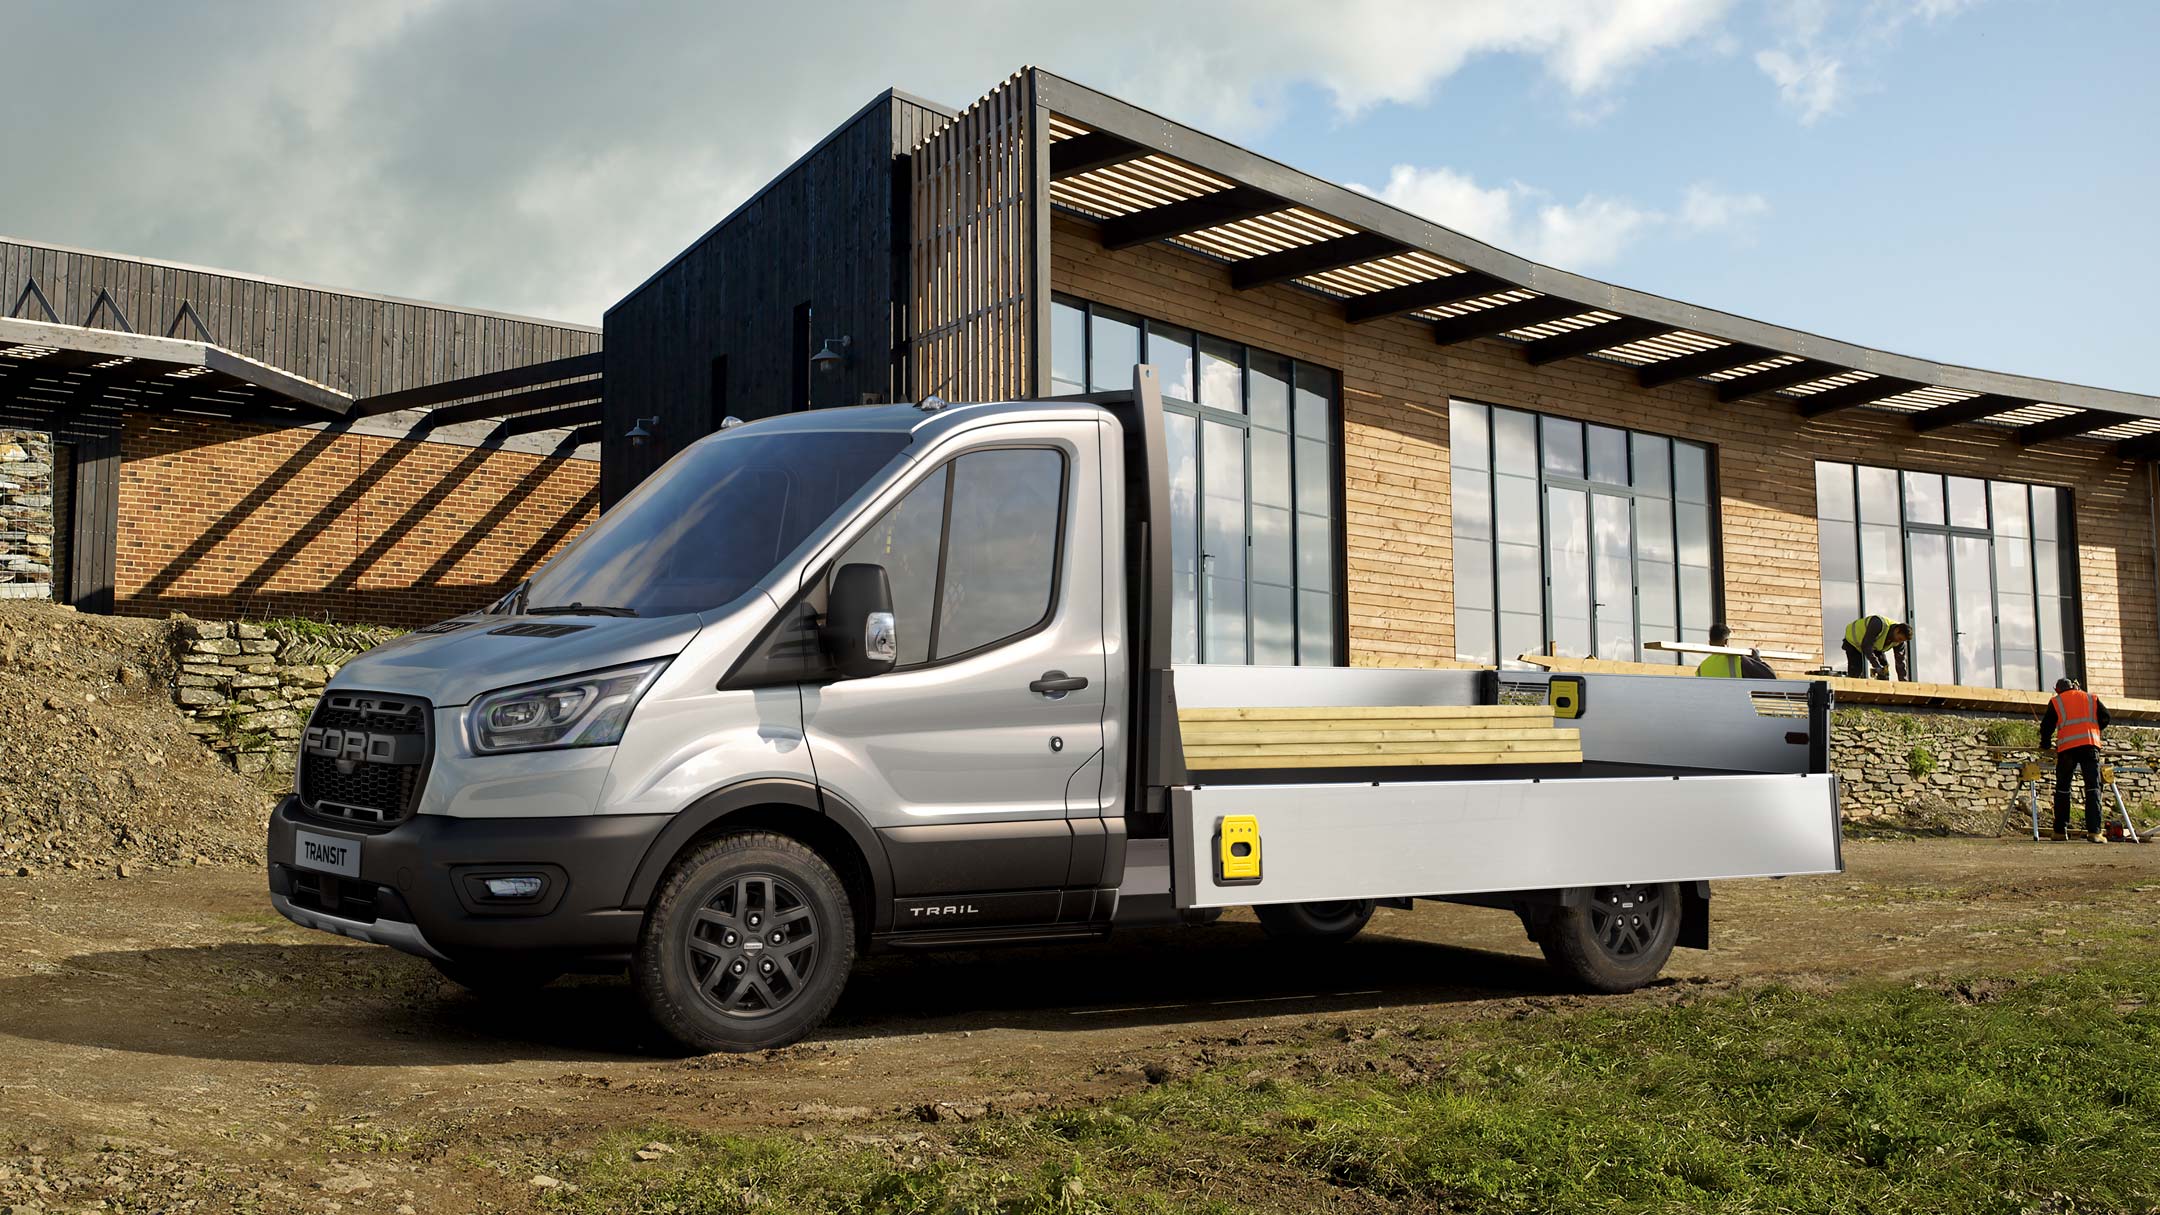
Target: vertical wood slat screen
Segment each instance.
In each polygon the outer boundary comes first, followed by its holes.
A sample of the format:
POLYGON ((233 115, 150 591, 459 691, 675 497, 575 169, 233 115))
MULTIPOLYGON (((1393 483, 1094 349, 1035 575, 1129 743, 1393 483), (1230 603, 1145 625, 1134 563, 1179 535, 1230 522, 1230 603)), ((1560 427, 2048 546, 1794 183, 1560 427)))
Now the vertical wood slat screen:
POLYGON ((1036 352, 1033 337, 1037 305, 1046 299, 1046 289, 1037 289, 1034 250, 1049 234, 1037 231, 1033 142, 1047 135, 1035 129, 1034 74, 1017 72, 925 141, 910 157, 913 227, 911 257, 913 395, 970 401, 1032 397, 1036 352))

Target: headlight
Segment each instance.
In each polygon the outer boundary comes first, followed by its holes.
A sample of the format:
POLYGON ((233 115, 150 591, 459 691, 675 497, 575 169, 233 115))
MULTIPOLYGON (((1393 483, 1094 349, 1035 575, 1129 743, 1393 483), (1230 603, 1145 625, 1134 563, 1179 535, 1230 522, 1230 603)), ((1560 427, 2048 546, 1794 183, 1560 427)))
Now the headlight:
POLYGON ((667 663, 662 659, 541 683, 489 692, 475 700, 466 711, 467 734, 474 752, 481 754, 538 749, 613 745, 618 742, 640 698, 667 663))

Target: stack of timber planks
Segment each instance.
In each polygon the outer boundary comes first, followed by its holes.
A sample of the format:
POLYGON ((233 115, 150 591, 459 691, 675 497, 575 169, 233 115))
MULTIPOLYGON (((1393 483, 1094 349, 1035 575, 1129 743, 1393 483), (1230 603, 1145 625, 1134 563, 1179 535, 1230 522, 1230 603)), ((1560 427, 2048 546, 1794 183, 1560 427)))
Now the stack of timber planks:
POLYGON ((1195 770, 1566 763, 1582 763, 1580 736, 1573 728, 1558 728, 1549 706, 1379 706, 1351 707, 1192 708, 1178 713, 1187 768, 1195 770))

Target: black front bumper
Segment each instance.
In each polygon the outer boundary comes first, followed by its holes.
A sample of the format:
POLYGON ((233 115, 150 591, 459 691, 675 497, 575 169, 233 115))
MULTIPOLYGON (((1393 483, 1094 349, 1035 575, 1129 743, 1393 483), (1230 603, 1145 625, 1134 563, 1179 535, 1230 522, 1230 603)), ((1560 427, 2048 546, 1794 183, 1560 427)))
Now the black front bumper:
POLYGON ((663 815, 472 819, 420 814, 386 831, 370 833, 307 816, 296 797, 287 796, 270 819, 267 853, 270 891, 275 908, 297 923, 439 959, 458 960, 542 953, 573 961, 617 961, 627 958, 637 940, 644 908, 623 906, 634 873, 671 816, 663 815), (360 851, 359 878, 328 875, 295 864, 295 832, 299 829, 356 843, 360 851), (549 878, 548 890, 533 902, 489 904, 476 896, 474 878, 490 874, 540 874, 549 878))

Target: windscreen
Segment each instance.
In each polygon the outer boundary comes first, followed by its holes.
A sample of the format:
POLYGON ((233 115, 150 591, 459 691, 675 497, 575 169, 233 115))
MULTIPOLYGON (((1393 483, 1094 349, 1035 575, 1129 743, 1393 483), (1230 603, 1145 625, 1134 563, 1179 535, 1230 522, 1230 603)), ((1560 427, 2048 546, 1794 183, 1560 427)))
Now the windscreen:
POLYGON ((654 475, 534 576, 525 599, 526 610, 578 606, 629 611, 647 617, 699 612, 729 603, 756 585, 891 461, 910 440, 906 433, 843 431, 726 435, 697 443, 654 475))

